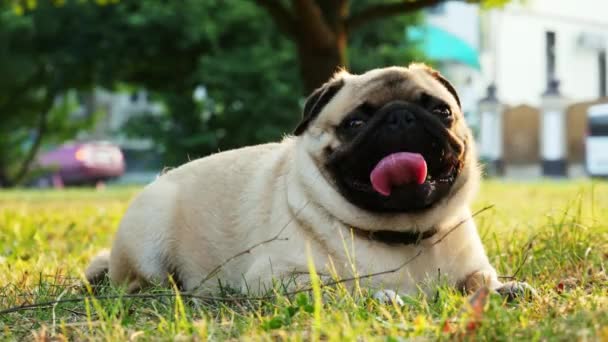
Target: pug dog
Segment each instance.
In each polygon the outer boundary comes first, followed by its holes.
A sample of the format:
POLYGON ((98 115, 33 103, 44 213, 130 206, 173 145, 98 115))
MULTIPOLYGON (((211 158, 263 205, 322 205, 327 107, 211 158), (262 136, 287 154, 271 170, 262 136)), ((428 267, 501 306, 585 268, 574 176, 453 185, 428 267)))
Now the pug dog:
POLYGON ((215 154, 187 163, 164 174, 147 186, 131 203, 119 226, 111 251, 100 253, 90 264, 84 275, 93 284, 107 272, 112 283, 125 285, 131 293, 151 284, 168 284, 169 275, 186 291, 211 291, 219 283, 243 291, 261 290, 274 280, 306 275, 311 261, 322 276, 348 278, 368 274, 379 274, 366 279, 366 286, 378 290, 378 298, 396 299, 398 294, 411 294, 422 288, 431 290, 439 274, 444 282, 471 292, 483 286, 511 294, 520 284, 502 284, 489 261, 471 216, 470 204, 481 180, 473 137, 464 119, 456 90, 440 73, 420 63, 406 67, 386 67, 355 75, 342 70, 309 96, 304 106, 303 117, 293 134, 279 142, 241 148, 215 154))

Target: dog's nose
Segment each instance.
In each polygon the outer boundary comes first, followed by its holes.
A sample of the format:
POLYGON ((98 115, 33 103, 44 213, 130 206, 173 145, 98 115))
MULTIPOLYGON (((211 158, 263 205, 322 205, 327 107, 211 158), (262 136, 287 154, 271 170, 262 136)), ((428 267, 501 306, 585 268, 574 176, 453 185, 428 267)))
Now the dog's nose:
POLYGON ((395 109, 389 113, 387 119, 387 123, 390 128, 396 130, 413 127, 416 123, 416 118, 414 114, 405 109, 395 109))

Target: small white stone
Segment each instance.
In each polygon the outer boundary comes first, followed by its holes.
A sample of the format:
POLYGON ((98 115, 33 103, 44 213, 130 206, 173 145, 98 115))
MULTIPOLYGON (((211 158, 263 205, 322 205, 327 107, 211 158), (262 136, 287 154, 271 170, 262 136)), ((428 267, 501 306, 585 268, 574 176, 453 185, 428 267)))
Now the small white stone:
POLYGON ((381 290, 377 292, 373 295, 373 298, 382 304, 386 304, 393 303, 400 307, 404 306, 404 302, 396 292, 392 290, 384 289, 386 290, 381 290))

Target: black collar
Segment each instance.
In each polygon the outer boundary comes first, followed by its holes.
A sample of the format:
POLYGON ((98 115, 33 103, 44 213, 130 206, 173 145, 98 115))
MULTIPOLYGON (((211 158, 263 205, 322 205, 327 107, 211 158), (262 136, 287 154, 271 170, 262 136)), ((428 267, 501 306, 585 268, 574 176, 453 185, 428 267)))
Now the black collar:
POLYGON ((433 228, 424 232, 417 232, 407 231, 403 232, 383 230, 376 231, 372 231, 355 228, 351 230, 357 235, 363 238, 384 243, 391 245, 417 245, 423 240, 430 238, 437 233, 437 229, 433 227, 433 228))

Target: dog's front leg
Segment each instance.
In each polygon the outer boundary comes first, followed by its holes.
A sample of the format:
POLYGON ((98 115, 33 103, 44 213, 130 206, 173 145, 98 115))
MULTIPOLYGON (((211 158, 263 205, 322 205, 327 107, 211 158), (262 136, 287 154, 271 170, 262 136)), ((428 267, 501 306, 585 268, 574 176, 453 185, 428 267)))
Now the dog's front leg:
POLYGON ((495 271, 493 270, 479 271, 475 272, 466 277, 464 280, 459 283, 459 287, 466 293, 473 293, 485 286, 497 292, 510 301, 519 298, 527 298, 537 296, 536 292, 532 286, 524 282, 514 281, 503 283, 499 281, 495 271))

